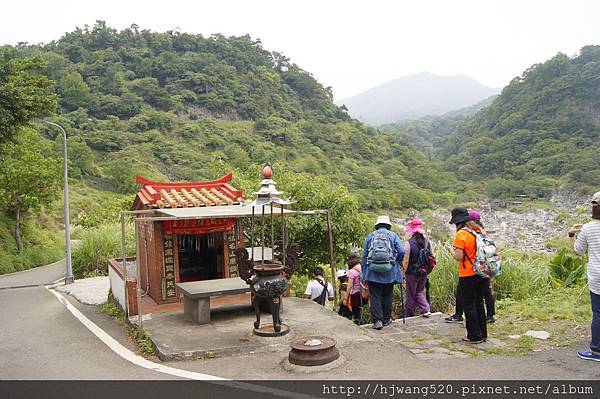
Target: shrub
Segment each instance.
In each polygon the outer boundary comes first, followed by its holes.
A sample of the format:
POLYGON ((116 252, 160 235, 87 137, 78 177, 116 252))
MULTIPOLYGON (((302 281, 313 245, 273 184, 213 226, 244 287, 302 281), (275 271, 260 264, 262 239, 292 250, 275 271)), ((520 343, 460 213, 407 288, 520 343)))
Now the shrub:
POLYGON ((13 221, 0 214, 0 275, 10 273, 21 271, 52 263, 65 257, 65 239, 64 232, 51 230, 32 218, 25 221, 23 225, 24 239, 24 252, 22 256, 18 254, 11 230, 13 221))
POLYGON ((98 227, 103 224, 119 222, 120 216, 120 212, 123 211, 128 210, 131 205, 131 198, 128 196, 120 196, 104 200, 101 202, 93 203, 88 210, 82 210, 77 216, 73 222, 74 225, 80 226, 86 228, 93 228, 98 227))
POLYGON ((561 282, 566 287, 578 283, 584 279, 584 267, 582 258, 578 256, 570 255, 568 249, 562 248, 549 264, 550 273, 553 278, 561 282))
MULTIPOLYGON (((92 275, 105 275, 108 273, 107 264, 109 258, 121 256, 121 227, 119 223, 102 225, 95 228, 86 230, 82 234, 82 243, 73 250, 73 273, 76 278, 80 278, 92 275)), ((135 239, 132 225, 126 225, 126 255, 130 256, 135 254, 135 239)))
POLYGON ((290 283, 290 290, 291 296, 296 297, 303 298, 306 287, 311 278, 305 275, 300 275, 296 274, 291 277, 290 283))

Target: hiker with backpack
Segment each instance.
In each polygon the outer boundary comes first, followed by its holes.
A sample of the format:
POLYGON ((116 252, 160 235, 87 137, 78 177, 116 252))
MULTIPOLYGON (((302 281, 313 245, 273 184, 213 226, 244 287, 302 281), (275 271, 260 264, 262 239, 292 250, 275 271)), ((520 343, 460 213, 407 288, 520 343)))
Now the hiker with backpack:
POLYGON ((391 315, 394 284, 400 284, 402 290, 402 276, 401 265, 404 255, 404 248, 398 235, 391 231, 392 224, 388 216, 378 216, 374 231, 368 235, 365 241, 362 259, 364 278, 369 285, 370 297, 370 308, 374 329, 380 330, 392 322, 391 315))
POLYGON ((600 361, 600 191, 593 195, 590 203, 592 220, 582 226, 581 225, 573 226, 569 231, 569 236, 575 240, 573 247, 575 252, 579 255, 583 255, 587 252, 589 258, 586 269, 591 299, 592 316, 591 329, 591 341, 589 345, 590 350, 578 351, 578 357, 585 360, 600 361))
POLYGON ((339 286, 338 291, 339 296, 338 311, 338 315, 351 319, 352 317, 352 312, 348 304, 348 295, 349 291, 348 276, 348 271, 344 269, 336 271, 336 277, 338 281, 339 286))
POLYGON ((452 217, 449 223, 456 225, 456 233, 453 245, 449 249, 454 259, 459 261, 459 283, 461 296, 463 303, 466 322, 467 336, 461 339, 464 341, 476 344, 487 341, 487 324, 483 299, 487 290, 489 290, 489 280, 500 273, 500 259, 493 241, 481 234, 481 230, 477 224, 471 220, 467 208, 454 208, 451 212, 452 217))
POLYGON ((415 311, 419 311, 422 316, 427 317, 431 316, 430 305, 426 298, 425 292, 428 275, 433 269, 435 265, 435 257, 433 256, 431 244, 425 236, 423 229, 423 222, 419 219, 413 219, 405 228, 405 235, 411 236, 405 246, 405 254, 402 264, 406 279, 406 309, 405 313, 406 317, 411 317, 415 315, 415 311))
MULTIPOLYGON (((484 299, 486 311, 486 322, 489 324, 495 322, 495 302, 492 291, 492 281, 490 280, 489 286, 485 293, 484 299)), ((456 291, 456 306, 454 315, 445 318, 445 321, 451 323, 459 323, 463 321, 463 314, 464 310, 463 306, 462 295, 460 289, 460 285, 458 285, 456 291)), ((475 210, 468 210, 468 214, 471 221, 475 222, 478 226, 480 230, 479 234, 487 235, 484 229, 484 226, 481 220, 481 214, 475 210)))
POLYGON ((369 296, 368 285, 363 277, 362 268, 360 260, 356 254, 350 254, 347 259, 347 265, 349 269, 347 274, 348 278, 348 286, 346 304, 352 312, 352 317, 355 323, 359 324, 359 325, 363 323, 362 314, 362 309, 365 304, 368 303, 369 296))
POLYGON ((324 307, 326 306, 327 300, 333 301, 334 297, 333 286, 325 280, 324 275, 323 269, 320 267, 316 267, 313 271, 314 279, 310 281, 307 285, 304 295, 305 299, 310 299, 318 303, 324 307))

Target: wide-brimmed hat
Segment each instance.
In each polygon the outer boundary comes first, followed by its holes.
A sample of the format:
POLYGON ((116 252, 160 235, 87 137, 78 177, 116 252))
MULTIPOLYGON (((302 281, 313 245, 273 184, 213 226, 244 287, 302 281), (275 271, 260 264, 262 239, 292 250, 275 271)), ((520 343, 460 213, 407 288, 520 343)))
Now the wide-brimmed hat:
POLYGON ((388 225, 391 229, 392 224, 390 220, 389 216, 383 215, 379 216, 378 216, 375 226, 382 225, 388 225))
POLYGON ((348 276, 347 275, 347 270, 343 269, 336 271, 336 278, 340 278, 348 276))
POLYGON ((417 233, 424 235, 423 225, 423 221, 419 219, 412 219, 406 226, 404 231, 407 236, 411 236, 417 233))
POLYGON ((600 191, 598 192, 597 192, 593 195, 591 200, 591 204, 596 205, 600 205, 600 191))
POLYGON ((482 221, 481 220, 481 215, 478 211, 474 210, 468 210, 468 215, 470 219, 470 220, 478 222, 482 221))
POLYGON ((470 220, 468 212, 469 211, 465 208, 455 208, 451 210, 451 219, 448 224, 456 224, 466 222, 470 220))

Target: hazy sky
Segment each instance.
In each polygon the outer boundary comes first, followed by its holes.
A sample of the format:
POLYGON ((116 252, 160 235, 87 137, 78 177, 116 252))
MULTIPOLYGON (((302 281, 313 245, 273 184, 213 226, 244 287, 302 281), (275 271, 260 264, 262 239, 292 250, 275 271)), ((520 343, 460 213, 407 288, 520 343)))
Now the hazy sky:
POLYGON ((489 86, 501 87, 534 63, 542 62, 559 52, 574 55, 585 44, 600 44, 600 2, 592 0, 500 0, 381 1, 377 0, 304 0, 300 1, 216 0, 212 1, 94 0, 22 0, 4 2, 0 19, 0 44, 50 42, 78 26, 91 25, 98 19, 105 20, 109 26, 121 29, 136 23, 143 29, 162 31, 177 29, 190 33, 236 35, 249 34, 254 38, 260 38, 266 49, 283 53, 326 86, 332 86, 336 100, 348 97, 395 78, 424 71, 445 75, 466 74, 489 86))

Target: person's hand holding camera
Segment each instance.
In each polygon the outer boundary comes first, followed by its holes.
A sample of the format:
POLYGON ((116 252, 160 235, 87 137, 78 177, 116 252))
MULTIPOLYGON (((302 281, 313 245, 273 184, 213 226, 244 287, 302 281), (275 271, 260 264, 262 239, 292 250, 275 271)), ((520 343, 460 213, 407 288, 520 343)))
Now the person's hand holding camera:
POLYGON ((571 226, 568 231, 568 236, 571 238, 575 238, 580 231, 581 231, 582 225, 583 224, 576 224, 572 226, 571 226))

